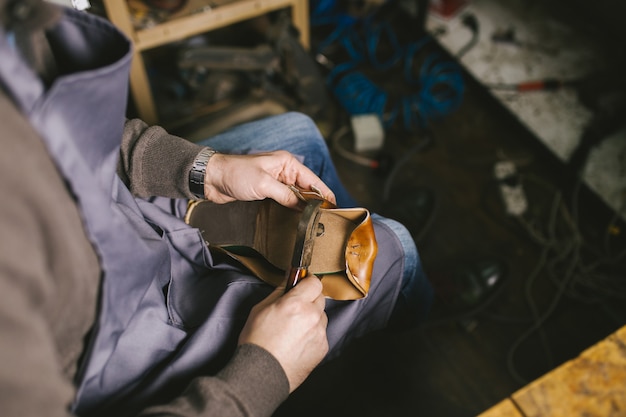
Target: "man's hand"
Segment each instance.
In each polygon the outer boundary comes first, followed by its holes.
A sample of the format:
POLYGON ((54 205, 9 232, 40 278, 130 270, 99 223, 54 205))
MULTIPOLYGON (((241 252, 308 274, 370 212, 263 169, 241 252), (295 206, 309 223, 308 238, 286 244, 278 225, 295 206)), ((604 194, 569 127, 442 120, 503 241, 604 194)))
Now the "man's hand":
POLYGON ((282 366, 288 378, 291 392, 295 390, 321 361, 328 351, 328 342, 326 332, 326 328, 328 320, 324 310, 325 304, 321 283, 316 277, 308 277, 303 279, 300 283, 288 292, 284 294, 284 287, 279 287, 264 300, 253 308, 239 339, 240 344, 250 343, 258 345, 272 354, 282 366))
POLYGON ((318 188, 325 198, 333 203, 336 202, 333 192, 310 170, 302 164, 291 154, 285 151, 276 151, 267 153, 248 155, 230 155, 217 153, 210 158, 206 171, 204 190, 207 199, 216 203, 224 203, 236 200, 247 201, 270 198, 287 207, 297 207, 299 200, 288 186, 292 185, 307 190, 318 188))

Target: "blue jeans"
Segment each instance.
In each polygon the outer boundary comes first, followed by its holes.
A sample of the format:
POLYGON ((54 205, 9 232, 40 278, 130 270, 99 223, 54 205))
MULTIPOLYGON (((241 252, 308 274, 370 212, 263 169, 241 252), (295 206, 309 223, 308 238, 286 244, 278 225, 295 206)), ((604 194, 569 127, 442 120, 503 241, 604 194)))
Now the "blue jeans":
MULTIPOLYGON (((335 194, 339 207, 354 207, 358 205, 342 183, 333 164, 327 145, 312 119, 303 114, 291 112, 236 126, 224 132, 200 142, 201 145, 208 146, 221 152, 231 154, 242 154, 278 150, 286 150, 298 157, 302 163, 319 176, 335 194)), ((394 310, 390 319, 390 326, 399 327, 412 326, 425 319, 432 303, 432 289, 424 273, 414 241, 406 228, 399 223, 376 214, 372 214, 373 220, 383 224, 394 232, 403 248, 405 264, 401 289, 394 310)))

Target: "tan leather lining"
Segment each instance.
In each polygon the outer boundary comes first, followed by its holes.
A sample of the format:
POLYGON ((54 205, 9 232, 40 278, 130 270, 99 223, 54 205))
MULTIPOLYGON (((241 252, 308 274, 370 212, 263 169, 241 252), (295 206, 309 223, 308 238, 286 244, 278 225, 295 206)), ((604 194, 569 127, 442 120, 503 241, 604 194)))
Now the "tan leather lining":
MULTIPOLYGON (((205 201, 190 202, 185 220, 190 225, 199 228, 210 249, 222 252, 239 261, 258 277, 275 286, 284 284, 285 270, 289 270, 295 242, 296 229, 301 213, 282 206, 271 200, 255 202, 237 202, 219 205, 205 201), (263 256, 250 256, 245 250, 240 252, 241 247, 251 248, 263 256)), ((364 297, 368 293, 372 267, 377 250, 376 242, 369 212, 363 208, 345 209, 321 209, 318 232, 315 242, 309 273, 321 277, 325 296, 339 300, 350 300, 364 297)))

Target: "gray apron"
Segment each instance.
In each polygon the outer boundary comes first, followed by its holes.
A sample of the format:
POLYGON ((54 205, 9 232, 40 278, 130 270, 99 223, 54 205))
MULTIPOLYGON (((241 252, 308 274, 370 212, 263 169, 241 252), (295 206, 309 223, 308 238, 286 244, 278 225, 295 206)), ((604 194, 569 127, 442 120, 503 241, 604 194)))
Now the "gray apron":
MULTIPOLYGON (((67 9, 62 20, 48 35, 63 72, 49 88, 45 87, 8 43, 6 34, 0 29, 0 79, 18 106, 41 136, 79 206, 87 233, 99 256, 103 270, 98 318, 76 380, 77 393, 72 412, 83 415, 109 414, 125 415, 151 404, 168 401, 182 391, 193 376, 214 374, 228 362, 251 307, 267 295, 271 288, 235 265, 212 258, 197 229, 189 228, 181 219, 187 201, 158 198, 149 200, 135 199, 116 174, 124 122, 131 52, 131 43, 108 22, 92 15, 67 9)), ((342 302, 327 299, 329 343, 333 357, 350 339, 385 325, 394 305, 401 281, 402 261, 379 256, 376 262, 369 296, 363 300, 342 302), (387 274, 395 279, 381 279, 387 274)), ((374 225, 380 247, 399 247, 393 233, 380 225, 374 225)))

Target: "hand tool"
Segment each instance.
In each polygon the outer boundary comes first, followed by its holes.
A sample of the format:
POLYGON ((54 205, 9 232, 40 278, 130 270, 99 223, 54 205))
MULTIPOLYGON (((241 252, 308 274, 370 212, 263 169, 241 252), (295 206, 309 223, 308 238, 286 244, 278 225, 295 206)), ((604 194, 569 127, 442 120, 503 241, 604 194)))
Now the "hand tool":
POLYGON ((307 276, 309 267, 311 263, 313 249, 318 228, 320 213, 320 209, 324 200, 313 199, 308 201, 302 213, 302 215, 297 227, 295 246, 292 258, 291 267, 287 272, 287 282, 285 292, 291 289, 303 278, 307 276))

